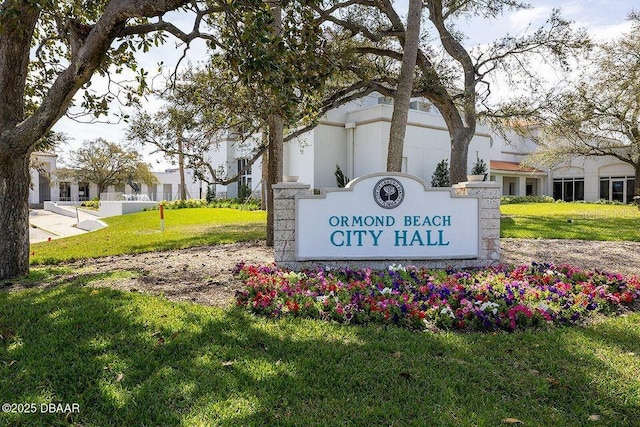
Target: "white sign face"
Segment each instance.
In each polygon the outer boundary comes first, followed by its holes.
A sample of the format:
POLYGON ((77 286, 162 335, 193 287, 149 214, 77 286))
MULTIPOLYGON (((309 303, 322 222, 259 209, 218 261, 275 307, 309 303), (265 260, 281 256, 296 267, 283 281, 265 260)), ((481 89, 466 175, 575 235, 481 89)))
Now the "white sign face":
POLYGON ((455 196, 450 189, 429 189, 419 178, 404 174, 373 174, 353 180, 346 188, 331 190, 320 196, 297 196, 296 201, 296 258, 302 260, 429 259, 446 259, 477 258, 479 251, 479 202, 477 197, 455 196))

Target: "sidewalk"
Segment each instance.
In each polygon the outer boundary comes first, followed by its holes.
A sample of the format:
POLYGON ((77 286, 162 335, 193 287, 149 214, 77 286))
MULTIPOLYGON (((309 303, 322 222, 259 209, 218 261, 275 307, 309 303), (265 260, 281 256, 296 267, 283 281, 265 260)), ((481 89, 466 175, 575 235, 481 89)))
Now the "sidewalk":
MULTIPOLYGON (((40 209, 35 209, 30 211, 29 217, 30 231, 30 242, 35 243, 48 240, 87 233, 86 231, 76 228, 77 218, 58 214, 40 209)), ((90 219, 95 219, 98 217, 79 210, 78 213, 79 221, 90 219)))

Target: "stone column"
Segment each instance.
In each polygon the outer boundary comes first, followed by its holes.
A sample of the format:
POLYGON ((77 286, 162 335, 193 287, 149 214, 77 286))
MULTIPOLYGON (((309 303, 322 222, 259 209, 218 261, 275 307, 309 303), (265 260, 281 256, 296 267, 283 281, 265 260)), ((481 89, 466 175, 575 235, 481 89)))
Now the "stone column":
POLYGON ((480 182, 463 182, 452 186, 457 194, 462 195, 479 196, 479 212, 480 242, 478 266, 487 266, 500 263, 500 188, 499 184, 486 181, 480 182))
POLYGON ((291 183, 287 182, 282 182, 272 186, 274 194, 274 255, 275 261, 279 266, 288 267, 294 266, 296 261, 295 252, 295 246, 296 242, 295 235, 296 224, 295 207, 295 199, 296 195, 309 194, 310 185, 296 182, 291 183))

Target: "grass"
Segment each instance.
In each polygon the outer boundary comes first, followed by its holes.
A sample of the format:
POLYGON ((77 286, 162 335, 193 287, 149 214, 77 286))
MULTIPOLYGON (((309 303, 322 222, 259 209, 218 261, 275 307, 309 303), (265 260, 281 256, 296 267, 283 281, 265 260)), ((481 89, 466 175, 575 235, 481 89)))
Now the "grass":
MULTIPOLYGON (((110 227, 87 234, 32 244, 31 264, 55 264, 63 261, 123 254, 170 250, 196 246, 265 239, 266 213, 262 211, 243 211, 225 208, 191 208, 175 210, 165 210, 165 232, 160 232, 159 211, 143 212, 105 219, 110 227)), ((601 240, 623 240, 640 241, 640 212, 633 206, 562 203, 528 203, 501 206, 501 237, 601 240)))
POLYGON ((236 309, 223 310, 106 289, 90 289, 91 278, 84 277, 81 284, 70 284, 51 289, 0 293, 0 402, 45 403, 78 403, 81 411, 65 418, 65 414, 0 414, 0 425, 23 426, 77 425, 88 426, 152 425, 369 425, 498 426, 508 418, 520 420, 527 426, 636 425, 640 413, 640 313, 603 320, 588 327, 492 334, 414 333, 394 327, 353 327, 299 319, 274 321, 257 318, 236 309), (588 421, 596 415, 600 422, 588 421))
POLYGON ((84 258, 93 258, 113 255, 170 250, 198 246, 264 239, 265 235, 266 213, 262 211, 244 211, 222 208, 217 209, 205 208, 165 210, 165 230, 161 233, 159 211, 142 212, 104 219, 110 226, 91 233, 31 245, 31 264, 46 264, 84 258))
POLYGON ((619 205, 608 205, 573 203, 526 203, 505 205, 500 207, 503 217, 501 221, 501 237, 522 238, 569 239, 594 240, 632 241, 640 241, 640 212, 635 206, 619 205))
MULTIPOLYGON (((72 282, 44 289, 0 293, 0 403, 79 404, 80 413, 37 414, 0 413, 0 426, 246 425, 371 425, 497 426, 518 420, 527 426, 636 425, 640 414, 640 313, 599 320, 588 326, 490 334, 414 333, 394 327, 376 326, 353 327, 302 319, 269 320, 255 317, 237 308, 221 309, 168 301, 161 298, 90 286, 106 280, 122 280, 124 273, 78 274, 72 282)), ((110 227, 95 233, 32 245, 34 263, 264 238, 264 213, 205 209, 166 211, 166 231, 159 234, 158 212, 147 212, 109 219, 110 227)), ((503 206, 503 236, 560 238, 591 222, 591 228, 577 238, 606 235, 630 238, 638 229, 640 215, 632 207, 556 204, 503 206)), ((66 267, 34 268, 24 283, 56 283, 66 267)))

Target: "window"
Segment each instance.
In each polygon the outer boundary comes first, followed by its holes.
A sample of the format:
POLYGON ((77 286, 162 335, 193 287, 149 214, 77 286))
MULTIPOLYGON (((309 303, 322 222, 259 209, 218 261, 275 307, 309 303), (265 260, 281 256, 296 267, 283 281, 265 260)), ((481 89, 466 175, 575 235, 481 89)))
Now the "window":
POLYGON ((626 201, 627 203, 631 203, 633 201, 635 184, 635 178, 628 178, 627 181, 627 194, 626 201))
POLYGON ((60 201, 71 201, 71 184, 68 182, 61 182, 60 181, 59 186, 60 201))
POLYGON ((600 192, 599 197, 600 199, 609 200, 610 193, 609 192, 609 179, 601 179, 600 182, 600 192))
POLYGON ((90 198, 89 183, 85 182, 81 182, 77 185, 79 185, 78 198, 79 201, 86 201, 90 200, 90 198))
POLYGON ((574 183, 574 200, 584 200, 584 181, 582 180, 575 180, 574 183))
POLYGON ((613 179, 611 182, 611 200, 614 201, 623 202, 624 198, 624 187, 625 181, 623 180, 617 179, 613 179))
POLYGON ((633 201, 635 182, 635 177, 600 177, 600 199, 611 201, 616 201, 622 203, 629 203, 633 201))
POLYGON ((560 180, 554 180, 553 187, 553 198, 556 200, 563 200, 563 190, 562 181, 560 180))
POLYGON ((172 185, 173 184, 169 183, 167 184, 163 184, 163 191, 162 198, 163 200, 172 201, 173 199, 173 192, 172 185))
POLYGON ((252 189, 252 182, 251 167, 248 167, 246 171, 241 172, 243 168, 247 167, 249 160, 247 159, 237 159, 238 183, 238 198, 244 198, 248 197, 251 193, 252 189))
POLYGON ((568 202, 580 200, 584 200, 584 178, 563 178, 561 179, 555 179, 553 183, 553 196, 555 200, 562 200, 568 202))

